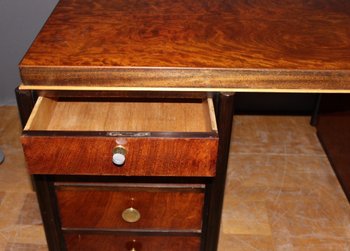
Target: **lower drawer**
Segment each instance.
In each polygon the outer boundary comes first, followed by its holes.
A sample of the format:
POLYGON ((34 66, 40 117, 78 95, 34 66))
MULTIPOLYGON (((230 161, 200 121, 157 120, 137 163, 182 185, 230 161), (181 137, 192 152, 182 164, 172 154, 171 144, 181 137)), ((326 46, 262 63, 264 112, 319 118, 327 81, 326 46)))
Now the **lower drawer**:
POLYGON ((56 192, 61 221, 63 229, 97 228, 118 229, 143 229, 186 230, 200 232, 202 225, 202 216, 204 201, 204 186, 199 184, 185 185, 157 184, 146 185, 140 184, 122 184, 104 185, 98 184, 78 185, 61 185, 56 185, 56 192))
POLYGON ((65 236, 66 245, 68 251, 117 251, 153 251, 157 250, 176 251, 198 251, 200 248, 200 238, 192 236, 146 236, 128 235, 82 234, 77 234, 67 233, 65 236))

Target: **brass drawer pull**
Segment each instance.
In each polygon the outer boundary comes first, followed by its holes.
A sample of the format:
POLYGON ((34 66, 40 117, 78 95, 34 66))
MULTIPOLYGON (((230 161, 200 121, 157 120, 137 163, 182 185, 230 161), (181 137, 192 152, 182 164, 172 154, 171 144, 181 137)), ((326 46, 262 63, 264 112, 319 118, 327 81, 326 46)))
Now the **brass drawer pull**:
POLYGON ((113 154, 112 161, 115 165, 120 166, 121 166, 125 163, 126 157, 126 152, 127 152, 124 146, 120 145, 117 145, 113 150, 113 154))
POLYGON ((136 222, 140 220, 141 216, 140 212, 136 209, 132 207, 125 209, 122 213, 122 217, 124 221, 131 223, 132 223, 136 222))

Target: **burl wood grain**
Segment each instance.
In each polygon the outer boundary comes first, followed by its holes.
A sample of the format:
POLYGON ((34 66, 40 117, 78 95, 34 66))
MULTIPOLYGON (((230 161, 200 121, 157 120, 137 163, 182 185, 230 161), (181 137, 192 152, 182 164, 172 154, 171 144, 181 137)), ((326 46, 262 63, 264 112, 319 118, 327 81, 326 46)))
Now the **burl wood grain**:
POLYGON ((202 224, 202 213, 204 202, 204 193, 187 191, 185 192, 174 189, 170 193, 168 188, 165 192, 158 188, 158 191, 147 191, 147 187, 142 191, 113 191, 106 187, 104 191, 100 188, 84 189, 65 188, 64 190, 57 190, 58 205, 61 218, 61 223, 63 228, 96 228, 123 229, 176 230, 188 230, 200 232, 202 224), (140 212, 141 216, 139 221, 132 223, 127 222, 123 220, 122 215, 124 210, 131 207, 136 209, 140 212))
POLYGON ((90 86, 145 88, 214 88, 271 89, 301 89, 350 90, 350 2, 343 0, 250 1, 246 0, 209 1, 183 0, 179 1, 163 0, 152 1, 102 0, 93 1, 77 0, 66 0, 60 2, 20 64, 22 79, 25 85, 90 86))
POLYGON ((135 236, 131 235, 127 236, 110 235, 92 234, 76 234, 65 234, 65 239, 68 251, 75 251, 79 250, 90 251, 98 251, 102 250, 107 251, 130 251, 133 247, 137 251, 153 251, 157 250, 176 251, 198 251, 200 247, 200 237, 164 236, 135 236), (135 243, 133 244, 134 239, 135 243))
POLYGON ((122 139, 116 137, 50 136, 29 136, 23 135, 21 139, 28 169, 31 174, 78 174, 95 175, 162 176, 215 176, 216 164, 218 138, 214 136, 209 138, 168 138, 164 137, 160 138, 151 138, 126 137, 122 139), (112 155, 113 149, 117 144, 116 142, 117 138, 120 143, 122 140, 127 151, 125 164, 121 167, 115 166, 112 162, 112 155))

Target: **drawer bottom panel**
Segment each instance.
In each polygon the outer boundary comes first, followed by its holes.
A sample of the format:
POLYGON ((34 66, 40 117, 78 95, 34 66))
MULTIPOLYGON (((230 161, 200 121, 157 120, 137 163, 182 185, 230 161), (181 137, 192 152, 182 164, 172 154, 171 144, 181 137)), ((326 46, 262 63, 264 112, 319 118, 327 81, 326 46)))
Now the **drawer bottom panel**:
POLYGON ((178 251, 199 251, 200 247, 200 238, 195 236, 148 236, 126 235, 97 234, 87 234, 65 233, 65 239, 68 251, 101 251, 99 250, 108 251, 153 251, 157 250, 178 251))

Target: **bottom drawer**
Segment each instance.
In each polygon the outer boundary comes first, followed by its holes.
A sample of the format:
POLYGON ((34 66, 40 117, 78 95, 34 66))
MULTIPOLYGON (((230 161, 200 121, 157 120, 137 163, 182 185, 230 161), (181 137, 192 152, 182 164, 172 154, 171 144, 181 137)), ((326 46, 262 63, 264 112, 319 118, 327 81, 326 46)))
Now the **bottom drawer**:
POLYGON ((200 238, 193 236, 148 236, 126 235, 93 234, 76 234, 68 233, 64 235, 68 251, 78 251, 82 250, 87 251, 101 251, 99 250, 108 251, 153 251, 157 250, 178 251, 198 251, 200 248, 200 238))

